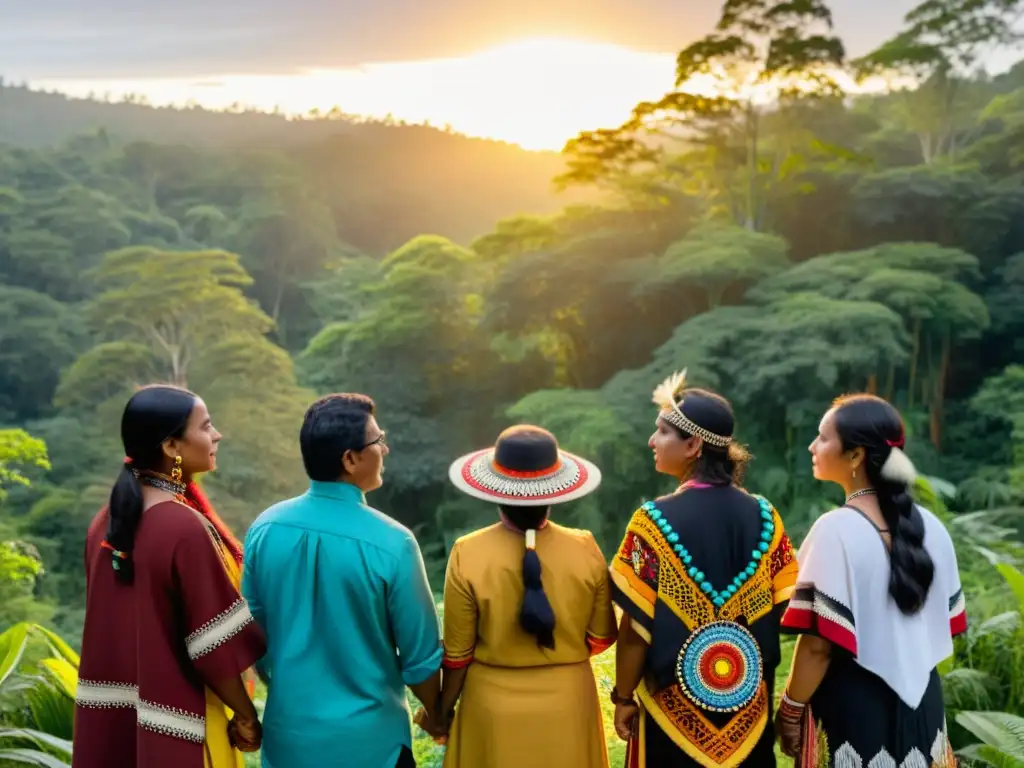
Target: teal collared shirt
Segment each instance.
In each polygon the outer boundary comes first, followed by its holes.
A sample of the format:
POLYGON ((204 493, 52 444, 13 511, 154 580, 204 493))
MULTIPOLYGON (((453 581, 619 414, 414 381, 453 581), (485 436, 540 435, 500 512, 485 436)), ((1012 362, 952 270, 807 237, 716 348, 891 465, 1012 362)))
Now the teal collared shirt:
POLYGON ((268 651, 260 667, 270 684, 263 720, 263 765, 268 768, 392 768, 403 745, 411 746, 411 728, 404 687, 425 681, 441 667, 442 653, 439 624, 420 549, 411 531, 368 505, 362 492, 352 484, 313 482, 308 493, 268 508, 253 524, 246 535, 242 590, 254 617, 267 633, 268 651))

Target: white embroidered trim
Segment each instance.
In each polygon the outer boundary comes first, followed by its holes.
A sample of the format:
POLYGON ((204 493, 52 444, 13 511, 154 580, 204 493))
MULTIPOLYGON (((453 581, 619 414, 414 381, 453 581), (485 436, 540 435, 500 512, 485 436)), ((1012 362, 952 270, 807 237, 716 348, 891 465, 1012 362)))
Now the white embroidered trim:
MULTIPOLYGON (((829 606, 827 601, 821 598, 816 589, 813 601, 801 600, 791 600, 789 604, 794 610, 801 610, 811 612, 840 626, 855 636, 856 634, 855 626, 845 617, 835 611, 829 606)), ((797 587, 804 586, 798 583, 797 587)))
POLYGON ((137 710, 138 725, 149 730, 200 744, 205 742, 205 717, 199 716, 180 709, 168 707, 140 699, 137 710))
MULTIPOLYGON (((863 762, 861 757, 847 741, 833 753, 833 761, 835 768, 863 768, 863 762)), ((947 739, 944 727, 937 734, 931 750, 932 766, 945 766, 947 739)), ((917 747, 913 747, 906 755, 898 768, 929 768, 929 763, 926 757, 917 747)), ((867 768, 897 768, 896 761, 884 747, 867 763, 867 768)))
POLYGON ((126 684, 97 681, 79 680, 76 691, 76 703, 82 707, 93 708, 132 708, 136 710, 138 725, 148 730, 200 744, 205 742, 205 717, 183 710, 140 699, 137 686, 126 684))
POLYGON ((76 703, 84 707, 99 708, 116 708, 125 707, 136 708, 138 700, 138 689, 135 685, 116 683, 79 680, 76 689, 76 703))
POLYGON ((498 473, 492 468, 493 452, 484 452, 472 460, 469 469, 469 474, 475 482, 489 491, 516 497, 546 496, 559 493, 578 484, 581 473, 580 466, 570 458, 561 453, 561 466, 549 475, 525 479, 509 477, 498 473))
POLYGON ((228 608, 189 635, 186 639, 187 652, 191 660, 195 660, 211 652, 226 642, 244 629, 253 619, 245 599, 240 598, 228 608))

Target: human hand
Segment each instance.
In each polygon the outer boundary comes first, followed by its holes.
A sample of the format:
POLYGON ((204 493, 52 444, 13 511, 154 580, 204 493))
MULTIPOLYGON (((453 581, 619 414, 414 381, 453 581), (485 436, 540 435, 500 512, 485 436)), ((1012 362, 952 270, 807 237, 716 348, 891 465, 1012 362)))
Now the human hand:
POLYGON ((427 711, 425 708, 421 707, 414 713, 414 720, 415 724, 432 737, 436 744, 446 744, 450 725, 450 721, 439 714, 439 710, 432 713, 427 711))
POLYGON ((802 724, 805 711, 805 705, 801 705, 788 699, 788 697, 783 697, 775 716, 774 724, 781 750, 787 757, 796 758, 801 748, 802 734, 802 724))
POLYGON ((230 722, 228 728, 229 738, 233 746, 241 752, 255 752, 260 749, 262 740, 262 730, 258 719, 242 717, 236 714, 230 722))
POLYGON ((639 711, 638 705, 633 701, 615 703, 614 722, 615 730, 620 739, 627 742, 633 737, 637 735, 639 711))

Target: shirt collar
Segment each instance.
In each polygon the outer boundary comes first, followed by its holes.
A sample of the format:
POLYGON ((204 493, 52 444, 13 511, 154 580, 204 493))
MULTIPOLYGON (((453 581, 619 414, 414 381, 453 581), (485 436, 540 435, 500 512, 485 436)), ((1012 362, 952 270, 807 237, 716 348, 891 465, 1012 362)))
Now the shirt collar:
POLYGON ((314 496, 325 497, 341 501, 353 503, 365 504, 365 494, 356 486, 350 483, 341 481, 336 482, 310 481, 310 494, 314 496))

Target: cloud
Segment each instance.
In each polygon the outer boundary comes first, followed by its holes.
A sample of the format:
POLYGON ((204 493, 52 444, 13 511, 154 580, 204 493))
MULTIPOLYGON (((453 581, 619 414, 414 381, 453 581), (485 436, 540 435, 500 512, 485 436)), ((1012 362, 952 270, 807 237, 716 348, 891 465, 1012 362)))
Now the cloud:
MULTIPOLYGON (((469 54, 516 38, 539 36, 573 37, 613 43, 641 50, 675 52, 712 27, 722 0, 520 0, 516 3, 485 3, 475 0, 177 0, 173 3, 147 3, 143 10, 137 0, 17 0, 6 4, 0 35, 0 74, 17 79, 121 78, 178 77, 200 79, 232 74, 285 74, 315 69, 351 67, 370 62, 403 61, 469 54)), ((833 0, 838 29, 856 54, 895 30, 902 15, 912 6, 909 0, 833 0)))

